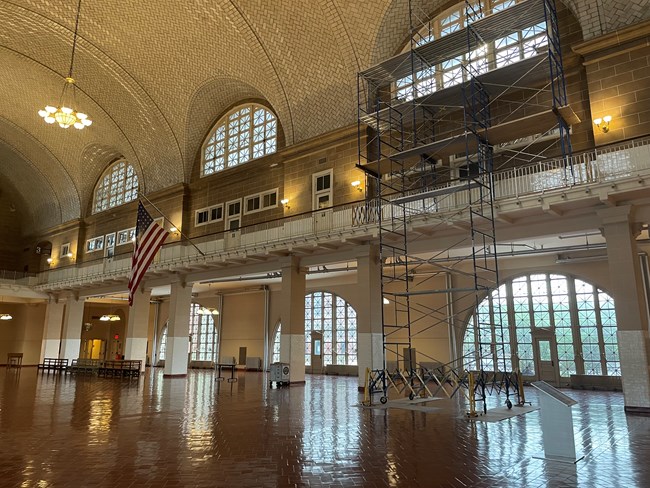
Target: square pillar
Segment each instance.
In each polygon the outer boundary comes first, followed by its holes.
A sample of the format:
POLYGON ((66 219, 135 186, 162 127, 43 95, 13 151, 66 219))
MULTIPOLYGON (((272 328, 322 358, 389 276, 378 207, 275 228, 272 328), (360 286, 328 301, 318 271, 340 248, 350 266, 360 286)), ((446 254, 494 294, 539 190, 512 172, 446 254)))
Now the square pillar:
POLYGON ((632 219, 632 207, 628 205, 606 209, 599 212, 607 245, 608 261, 616 312, 618 347, 621 365, 622 381, 626 411, 650 412, 650 376, 648 324, 643 291, 642 275, 635 237, 637 228, 632 219))
POLYGON ((189 340, 189 330, 190 312, 192 293, 192 284, 188 284, 184 282, 174 282, 171 287, 169 318, 167 334, 167 342, 164 371, 164 377, 186 377, 188 368, 189 340))
POLYGON ((42 363, 44 358, 58 358, 61 344, 61 338, 65 304, 57 299, 51 298, 47 305, 40 358, 40 363, 42 363))
POLYGON ((140 289, 135 291, 132 305, 129 310, 126 338, 125 351, 125 359, 136 360, 141 360, 141 371, 145 370, 147 350, 147 344, 150 306, 151 290, 145 290, 140 289))
POLYGON ((357 255, 357 281, 360 298, 360 306, 357 311, 358 345, 358 385, 360 390, 365 387, 365 376, 366 368, 373 370, 384 369, 383 332, 382 315, 383 299, 381 291, 381 264, 377 246, 368 246, 357 255))
POLYGON ((80 351, 82 327, 85 302, 83 298, 71 295, 66 301, 63 324, 63 330, 59 358, 68 360, 69 365, 73 359, 78 359, 80 351))
POLYGON ((305 379, 305 309, 306 275, 304 271, 300 269, 300 262, 298 258, 292 256, 282 261, 281 321, 282 326, 281 333, 281 346, 280 350, 281 362, 290 364, 290 383, 304 383, 305 379))

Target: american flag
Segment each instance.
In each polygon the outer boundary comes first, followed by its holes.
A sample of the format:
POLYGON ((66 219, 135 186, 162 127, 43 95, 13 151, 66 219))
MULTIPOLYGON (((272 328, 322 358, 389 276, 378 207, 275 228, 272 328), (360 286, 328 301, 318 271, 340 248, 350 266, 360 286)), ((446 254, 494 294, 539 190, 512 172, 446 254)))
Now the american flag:
POLYGON ((129 292, 129 306, 131 306, 133 301, 133 296, 147 270, 158 250, 162 245, 169 234, 163 227, 157 224, 146 210, 141 202, 139 202, 136 229, 136 240, 132 260, 132 264, 131 275, 128 286, 129 292))

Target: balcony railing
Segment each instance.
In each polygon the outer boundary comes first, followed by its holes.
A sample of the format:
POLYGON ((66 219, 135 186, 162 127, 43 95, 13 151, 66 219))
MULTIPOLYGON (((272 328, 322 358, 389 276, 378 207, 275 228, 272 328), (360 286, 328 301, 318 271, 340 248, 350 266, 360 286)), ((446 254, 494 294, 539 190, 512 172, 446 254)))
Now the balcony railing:
MULTIPOLYGON (((170 270, 253 253, 258 254, 278 248, 282 249, 354 236, 367 236, 376 231, 380 209, 384 219, 391 219, 391 214, 405 207, 413 219, 425 216, 445 215, 458 212, 469 205, 471 191, 472 201, 476 200, 478 188, 468 189, 468 182, 455 181, 435 188, 436 191, 447 188, 443 196, 428 196, 425 191, 420 199, 415 192, 412 200, 401 206, 386 200, 368 200, 315 211, 241 228, 235 231, 223 232, 193 239, 194 244, 204 253, 203 257, 193 246, 177 243, 164 246, 152 265, 153 270, 170 270)), ((563 190, 581 186, 605 184, 650 174, 650 139, 642 139, 574 155, 568 159, 554 159, 493 173, 494 200, 500 202, 536 194, 563 190)), ((113 279, 124 279, 130 270, 131 262, 130 255, 122 255, 81 265, 44 271, 38 275, 39 288, 45 289, 113 279)))

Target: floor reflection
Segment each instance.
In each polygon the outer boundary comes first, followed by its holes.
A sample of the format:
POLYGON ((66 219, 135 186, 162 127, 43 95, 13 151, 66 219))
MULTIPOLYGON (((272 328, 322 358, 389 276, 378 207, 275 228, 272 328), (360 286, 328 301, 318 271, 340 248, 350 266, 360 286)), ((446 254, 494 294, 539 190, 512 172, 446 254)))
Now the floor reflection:
MULTIPOLYGON (((213 371, 191 371, 186 378, 164 379, 161 370, 149 371, 137 381, 98 378, 90 376, 45 375, 25 367, 19 374, 0 375, 0 486, 51 487, 106 486, 223 487, 351 486, 366 487, 463 487, 650 486, 650 417, 625 416, 621 393, 566 391, 579 402, 573 409, 576 445, 587 456, 576 464, 551 463, 534 457, 543 453, 539 411, 495 423, 469 422, 464 415, 466 406, 461 398, 436 400, 436 412, 358 408, 359 396, 355 378, 307 376, 306 384, 269 390, 267 374, 256 372, 239 372, 237 383, 216 382, 213 371)), ((504 399, 489 398, 489 407, 501 406, 504 399)), ((536 392, 527 390, 527 399, 537 405, 536 392)))

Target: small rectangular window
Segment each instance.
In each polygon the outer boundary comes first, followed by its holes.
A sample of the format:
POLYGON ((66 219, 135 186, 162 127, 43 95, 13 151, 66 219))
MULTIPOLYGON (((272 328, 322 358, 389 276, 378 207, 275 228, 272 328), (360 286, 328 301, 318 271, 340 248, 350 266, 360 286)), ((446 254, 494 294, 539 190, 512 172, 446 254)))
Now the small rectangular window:
POLYGON ((70 243, 65 243, 61 245, 60 254, 60 258, 67 257, 70 252, 70 243))
POLYGON ((104 247, 104 236, 102 236, 94 239, 94 246, 95 250, 102 250, 104 247))
POLYGON ((197 210, 195 214, 195 226, 199 226, 208 223, 209 215, 209 210, 207 209, 200 209, 202 210, 197 210))
POLYGON ((95 251, 95 243, 94 239, 88 239, 86 242, 86 251, 87 253, 95 251))
POLYGON ((246 198, 246 212, 249 213, 254 212, 260 209, 260 197, 258 196, 253 196, 255 197, 250 197, 246 198))
POLYGON ((210 208, 210 222, 219 221, 223 219, 223 206, 220 205, 215 207, 210 208))
POLYGON ((241 213, 241 202, 237 201, 238 202, 229 203, 228 206, 228 216, 232 216, 237 215, 241 213))
POLYGON ((227 216, 225 227, 226 230, 235 230, 239 228, 241 224, 241 200, 226 202, 227 216))
POLYGON ((127 244, 131 242, 131 240, 129 237, 131 231, 135 232, 134 231, 134 229, 125 229, 120 231, 119 231, 117 235, 117 244, 118 246, 127 244))
POLYGON ((268 193, 263 195, 263 208, 277 207, 277 190, 272 191, 274 192, 268 193))
POLYGON ((115 247, 116 243, 116 233, 106 234, 106 238, 105 240, 106 244, 106 248, 111 248, 115 247))

